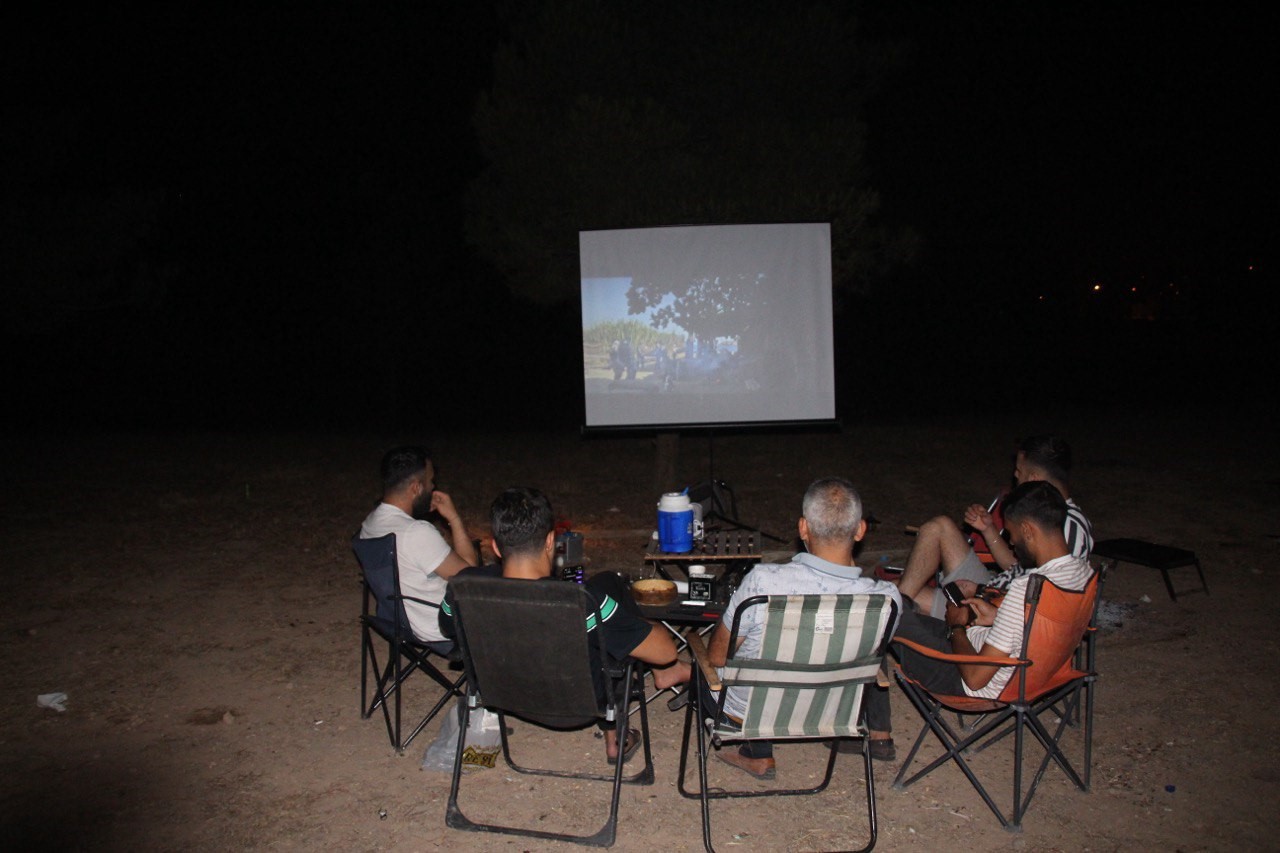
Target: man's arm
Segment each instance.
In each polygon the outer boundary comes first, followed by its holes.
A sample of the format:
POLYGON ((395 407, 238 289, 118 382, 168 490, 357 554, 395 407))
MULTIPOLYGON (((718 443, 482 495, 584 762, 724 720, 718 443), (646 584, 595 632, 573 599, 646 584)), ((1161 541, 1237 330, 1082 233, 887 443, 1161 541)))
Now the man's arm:
POLYGON ((964 518, 966 523, 975 530, 979 532, 993 558, 1002 570, 1007 570, 1016 562, 1016 558, 1011 549, 1000 534, 989 511, 980 505, 974 504, 965 511, 964 518))
MULTIPOLYGON (((985 642, 980 650, 976 650, 970 642, 965 628, 969 620, 970 610, 972 606, 976 624, 989 626, 993 624, 998 609, 981 598, 969 598, 960 606, 948 605, 946 619, 953 653, 960 655, 976 655, 995 658, 1007 658, 1010 654, 985 642)), ((973 663, 959 663, 958 667, 963 681, 972 690, 978 690, 986 686, 1000 667, 973 663)))
POLYGON ((446 580, 450 579, 466 568, 470 567, 472 564, 467 563, 455 550, 450 550, 444 560, 435 568, 434 573, 441 578, 446 580))
MULTIPOLYGON (((722 620, 716 626, 708 644, 708 658, 713 665, 718 667, 726 665, 729 650, 730 632, 722 620)), ((744 638, 739 637, 734 649, 735 653, 742 645, 744 638)))
POLYGON ((646 663, 660 666, 670 664, 678 657, 673 639, 667 630, 657 625, 651 625, 647 636, 630 652, 630 656, 646 663))
POLYGON ((432 495, 430 508, 439 513, 449 526, 452 551, 434 572, 443 579, 449 579, 464 567, 479 565, 479 555, 462 519, 455 507, 451 498, 445 492, 435 491, 432 495))

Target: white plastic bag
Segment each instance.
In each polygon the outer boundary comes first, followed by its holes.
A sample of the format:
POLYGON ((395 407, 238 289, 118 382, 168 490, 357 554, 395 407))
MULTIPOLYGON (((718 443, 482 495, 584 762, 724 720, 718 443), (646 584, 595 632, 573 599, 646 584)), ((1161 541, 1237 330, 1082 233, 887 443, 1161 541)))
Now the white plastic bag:
MULTIPOLYGON (((501 748, 501 735, 498 715, 482 708, 471 711, 463 759, 463 772, 474 769, 494 767, 501 748)), ((444 715, 444 720, 436 737, 425 751, 422 763, 423 770, 452 773, 457 749, 463 698, 459 698, 450 712, 444 715)))

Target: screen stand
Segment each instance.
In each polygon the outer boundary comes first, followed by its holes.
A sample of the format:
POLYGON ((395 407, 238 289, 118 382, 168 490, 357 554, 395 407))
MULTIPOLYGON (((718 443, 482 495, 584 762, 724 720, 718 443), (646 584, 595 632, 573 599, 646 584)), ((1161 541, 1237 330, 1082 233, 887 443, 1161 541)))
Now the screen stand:
POLYGON ((714 432, 708 429, 709 465, 709 479, 690 487, 687 492, 691 502, 704 504, 703 523, 708 526, 715 521, 735 529, 756 531, 762 537, 785 545, 786 540, 763 530, 756 525, 744 522, 738 516, 736 497, 731 486, 715 476, 714 461, 714 432))

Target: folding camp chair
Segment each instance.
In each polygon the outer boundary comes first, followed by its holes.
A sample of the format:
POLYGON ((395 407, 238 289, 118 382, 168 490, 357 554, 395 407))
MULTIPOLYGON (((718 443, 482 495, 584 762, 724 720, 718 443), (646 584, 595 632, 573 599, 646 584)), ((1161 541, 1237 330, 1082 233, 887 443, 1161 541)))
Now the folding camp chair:
MULTIPOLYGON (((759 659, 729 658, 717 679, 699 639, 689 643, 697 659, 685 723, 679 770, 679 790, 684 797, 701 799, 704 847, 713 852, 709 803, 713 799, 821 793, 831 782, 839 738, 868 736, 861 712, 864 685, 875 680, 884 659, 891 627, 896 620, 896 604, 886 595, 846 595, 756 596, 744 601, 734 616, 728 648, 735 650, 744 613, 754 607, 765 608, 761 653, 759 659), (713 747, 718 750, 727 741, 830 739, 830 752, 824 777, 815 788, 729 791, 708 788, 707 764, 713 747), (741 723, 725 716, 724 707, 728 687, 748 688, 747 708, 741 723), (692 729, 696 729, 700 785, 695 792, 686 788, 685 776, 692 729), (707 699, 715 688, 720 691, 713 705, 707 699)), ((863 750, 870 841, 863 850, 873 849, 877 835, 875 796, 870 749, 863 750)))
POLYGON ((447 661, 458 656, 452 643, 430 643, 421 641, 413 635, 403 602, 409 600, 433 607, 439 606, 429 601, 401 595, 395 533, 369 539, 353 538, 352 548, 362 569, 364 594, 361 620, 362 651, 361 670, 361 717, 366 720, 381 707, 392 747, 401 753, 453 696, 461 696, 465 673, 452 681, 430 660, 435 655, 447 661), (401 735, 402 685, 413 673, 421 671, 443 687, 446 691, 406 738, 401 735), (387 643, 387 658, 384 666, 379 665, 375 635, 387 643), (369 675, 371 669, 375 680, 373 698, 369 694, 369 675), (394 712, 387 706, 394 702, 394 712), (371 612, 371 601, 377 604, 371 612))
POLYGON ((460 723, 461 728, 445 821, 451 828, 553 839, 596 846, 611 846, 615 841, 621 784, 651 785, 654 778, 647 711, 644 701, 644 665, 629 659, 620 663, 609 661, 604 637, 608 627, 584 586, 572 583, 469 576, 465 572, 451 581, 458 638, 469 680, 469 692, 460 723), (509 767, 520 773, 613 783, 607 820, 595 833, 579 835, 473 821, 463 813, 458 803, 469 716, 481 707, 499 714, 503 757, 509 767), (602 719, 614 724, 619 752, 613 773, 606 775, 582 771, 523 767, 512 760, 505 716, 509 714, 544 728, 556 730, 581 729, 602 719), (644 767, 625 778, 621 754, 626 742, 629 705, 638 700, 644 767), (593 665, 602 684, 611 684, 603 709, 597 694, 593 665), (594 666, 589 643, 595 641, 597 654, 594 666))
POLYGON ((1096 572, 1082 591, 1064 590, 1040 575, 1030 574, 1025 599, 1026 616, 1021 657, 1015 659, 946 654, 899 637, 892 641, 936 660, 1017 668, 996 700, 933 693, 908 674, 899 662, 894 668, 896 679, 926 722, 892 784, 902 790, 953 759, 1006 830, 1020 831, 1022 819, 1050 762, 1055 762, 1081 791, 1089 790, 1095 673, 1093 643, 1100 578, 1096 572), (980 752, 1010 734, 1014 735, 1013 802, 1011 818, 1001 811, 975 773, 965 755, 980 752), (1022 783, 1024 738, 1028 730, 1046 751, 1024 796, 1022 783), (909 778, 905 777, 930 730, 939 738, 946 752, 909 778), (1062 749, 1064 732, 1083 723, 1083 775, 1077 771, 1062 749), (957 730, 943 717, 948 709, 960 715, 982 715, 974 729, 957 730), (1052 734, 1042 717, 1059 717, 1052 734))

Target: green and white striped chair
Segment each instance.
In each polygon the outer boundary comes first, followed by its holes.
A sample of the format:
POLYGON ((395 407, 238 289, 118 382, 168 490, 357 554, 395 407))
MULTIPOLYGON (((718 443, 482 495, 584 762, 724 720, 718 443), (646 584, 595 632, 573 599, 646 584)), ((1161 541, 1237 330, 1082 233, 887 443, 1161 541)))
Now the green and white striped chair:
MULTIPOLYGON (((831 780, 837 753, 837 738, 868 736, 861 712, 864 686, 877 680, 897 614, 894 600, 882 595, 813 595, 805 596, 756 596, 741 603, 731 627, 729 649, 736 649, 743 614, 753 607, 766 608, 760 659, 729 658, 718 676, 705 657, 705 649, 699 641, 690 644, 697 660, 685 724, 679 772, 679 789, 683 796, 702 800, 704 843, 707 850, 712 851, 709 805, 711 799, 809 794, 823 792, 831 780), (726 742, 796 740, 802 739, 830 740, 830 753, 824 778, 815 788, 731 791, 707 786, 707 763, 712 751, 726 742), (749 688, 746 712, 741 725, 723 715, 726 688, 749 688), (687 790, 685 779, 692 732, 696 728, 700 786, 696 791, 687 790), (714 705, 707 699, 718 689, 714 705)), ((870 840, 864 851, 874 847, 877 835, 874 782, 869 749, 863 749, 870 840)))

